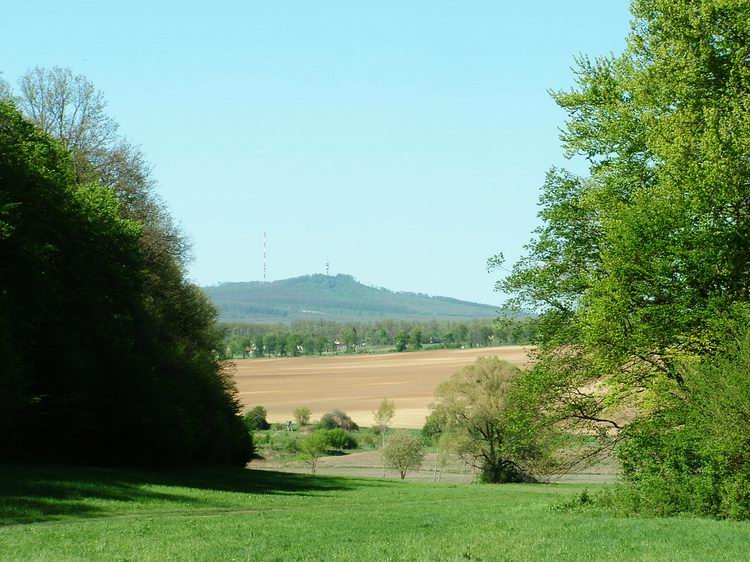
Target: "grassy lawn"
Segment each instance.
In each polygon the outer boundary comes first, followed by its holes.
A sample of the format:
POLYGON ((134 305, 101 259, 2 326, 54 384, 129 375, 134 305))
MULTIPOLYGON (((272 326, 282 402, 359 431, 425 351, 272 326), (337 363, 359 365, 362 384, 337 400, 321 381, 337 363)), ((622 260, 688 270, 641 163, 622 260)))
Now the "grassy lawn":
POLYGON ((577 485, 455 485, 324 477, 250 470, 210 469, 156 471, 45 467, 1 467, 0 472, 0 560, 158 560, 181 559, 220 560, 660 560, 750 560, 750 525, 689 518, 657 519, 627 519, 592 513, 561 513, 549 507, 584 488, 577 485))

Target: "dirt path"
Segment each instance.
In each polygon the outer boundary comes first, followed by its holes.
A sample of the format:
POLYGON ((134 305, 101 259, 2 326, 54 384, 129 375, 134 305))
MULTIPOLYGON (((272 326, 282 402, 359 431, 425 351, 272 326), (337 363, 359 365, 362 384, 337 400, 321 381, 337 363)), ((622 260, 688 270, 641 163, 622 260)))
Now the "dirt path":
POLYGON ((383 397, 395 400, 397 411, 393 426, 415 429, 422 426, 428 411, 428 406, 434 399, 434 389, 457 370, 483 356, 497 356, 519 366, 528 365, 528 347, 511 346, 507 347, 442 350, 374 355, 351 355, 328 357, 313 357, 237 360, 235 377, 242 402, 247 406, 262 405, 267 408, 269 421, 281 422, 292 419, 294 409, 301 406, 310 407, 314 419, 331 410, 338 408, 344 410, 360 425, 368 426, 372 424, 372 412, 383 397))
MULTIPOLYGON (((383 477, 382 458, 378 451, 364 451, 339 456, 323 457, 318 462, 317 473, 321 475, 353 477, 383 477)), ((551 476, 545 479, 550 482, 567 483, 612 483, 617 477, 617 466, 614 461, 609 460, 575 473, 551 476)), ((449 483, 468 483, 475 480, 475 473, 456 459, 445 467, 440 476, 440 482, 449 483)), ((299 473, 310 473, 309 469, 304 463, 296 461, 287 463, 263 460, 253 460, 248 467, 255 470, 269 470, 299 473)), ((408 480, 433 481, 435 477, 436 454, 428 453, 420 470, 408 473, 408 480)), ((385 478, 392 479, 400 478, 396 472, 388 470, 385 478)))

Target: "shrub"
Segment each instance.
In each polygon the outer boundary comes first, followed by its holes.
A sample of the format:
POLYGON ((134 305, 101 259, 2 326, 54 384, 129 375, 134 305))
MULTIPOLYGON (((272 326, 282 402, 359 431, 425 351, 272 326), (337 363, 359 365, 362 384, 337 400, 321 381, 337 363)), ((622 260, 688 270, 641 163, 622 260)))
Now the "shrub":
POLYGON ((426 442, 431 444, 437 442, 447 424, 447 415, 443 410, 434 410, 429 414, 421 431, 422 435, 426 442))
POLYGON ((271 436, 267 433, 252 433, 254 443, 257 445, 269 444, 271 440, 271 436))
POLYGON ((246 427, 248 431, 265 430, 269 429, 270 425, 266 419, 267 411, 264 407, 259 405, 244 414, 243 419, 246 427))
POLYGON ((309 425, 310 421, 311 412, 309 408, 305 407, 300 407, 294 410, 294 418, 297 423, 300 427, 304 426, 309 425))
POLYGON ((367 430, 360 433, 359 438, 359 447, 365 447, 375 449, 379 442, 379 437, 375 432, 371 430, 367 430))
POLYGON ((633 422, 626 430, 627 439, 622 442, 617 451, 622 466, 625 483, 609 501, 622 511, 661 516, 683 513, 734 519, 750 519, 750 440, 747 434, 747 413, 750 409, 750 332, 744 335, 727 334, 727 340, 740 340, 716 357, 705 359, 696 366, 688 366, 683 371, 683 384, 665 383, 660 410, 633 422))
POLYGON ((292 454, 299 452, 300 448, 299 443, 296 437, 288 432, 284 432, 273 436, 270 441, 271 448, 275 451, 292 454))
POLYGON ((318 424, 321 429, 331 429, 340 428, 349 431, 355 431, 359 430, 359 426, 343 411, 338 409, 331 412, 324 414, 318 424))
POLYGON ((348 450, 357 448, 357 441, 350 433, 340 428, 335 428, 327 431, 328 442, 332 448, 348 450))
POLYGON ((318 427, 325 430, 331 430, 329 429, 339 428, 338 422, 335 417, 332 413, 325 413, 321 418, 318 424, 318 427))

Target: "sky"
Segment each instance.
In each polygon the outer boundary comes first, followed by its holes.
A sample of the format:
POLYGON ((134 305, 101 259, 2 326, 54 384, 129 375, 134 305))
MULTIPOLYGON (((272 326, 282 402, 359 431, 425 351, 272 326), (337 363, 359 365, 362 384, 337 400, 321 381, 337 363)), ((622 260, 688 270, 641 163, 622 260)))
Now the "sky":
POLYGON ((282 2, 161 0, 114 2, 95 0, 24 0, 5 4, 0 29, 0 70, 11 85, 31 67, 68 67, 92 81, 107 96, 109 113, 120 125, 120 133, 141 148, 152 165, 161 198, 194 245, 189 277, 200 285, 263 279, 263 232, 267 233, 268 281, 324 271, 328 260, 331 274, 346 273, 369 285, 500 305, 507 298, 493 289, 502 272, 487 273, 486 258, 502 251, 509 268, 519 258, 537 223, 537 202, 545 172, 553 165, 584 172, 583 163, 565 160, 558 136, 566 118, 547 91, 573 87, 576 55, 600 56, 621 51, 629 28, 628 0, 422 1, 289 0, 282 2))

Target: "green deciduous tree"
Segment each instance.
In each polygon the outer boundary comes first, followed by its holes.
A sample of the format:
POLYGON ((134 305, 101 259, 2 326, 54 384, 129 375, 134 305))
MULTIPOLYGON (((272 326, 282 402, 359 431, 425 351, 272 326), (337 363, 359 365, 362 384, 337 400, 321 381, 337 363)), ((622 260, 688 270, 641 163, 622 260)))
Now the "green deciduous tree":
POLYGON ((409 338, 409 343, 412 350, 418 350, 422 349, 422 331, 419 327, 415 327, 411 332, 409 338))
POLYGON ((406 351, 409 341, 409 335, 407 331, 402 331, 398 333, 395 339, 395 346, 397 352, 401 352, 406 351))
MULTIPOLYGON (((685 419, 676 414, 695 391, 686 382, 684 363, 701 361, 720 350, 727 336, 726 322, 740 317, 750 295, 750 199, 746 196, 750 181, 750 3, 725 0, 635 0, 632 4, 633 22, 626 49, 621 55, 578 60, 576 88, 553 95, 569 117, 561 138, 568 155, 580 155, 589 162, 589 173, 582 178, 558 169, 548 173, 541 200, 541 224, 522 259, 498 288, 516 295, 516 304, 542 312, 538 326, 541 345, 536 381, 552 415, 584 424, 584 429, 615 441, 636 436, 677 435, 685 419), (635 416, 637 425, 627 429, 635 416)), ((622 444, 625 464, 644 462, 643 448, 622 444)), ((664 470, 677 458, 661 456, 664 470)), ((625 471, 631 479, 637 471, 625 471)))
POLYGON ((310 424, 311 410, 307 407, 299 407, 294 410, 294 416, 296 423, 300 426, 306 426, 310 424))
POLYGON ((452 435, 451 441, 457 454, 468 464, 480 471, 481 480, 488 482, 513 482, 529 480, 532 473, 545 471, 549 459, 547 442, 544 437, 549 428, 539 424, 534 407, 528 407, 522 393, 514 389, 513 384, 520 376, 520 371, 512 365, 495 357, 478 358, 475 363, 460 370, 436 389, 436 399, 431 416, 433 423, 440 421, 443 426, 439 433, 452 435))
MULTIPOLYGON (((396 412, 395 403, 392 401, 385 398, 379 403, 378 409, 372 413, 375 425, 380 430, 382 441, 382 446, 384 449, 385 445, 386 433, 396 412)), ((385 478, 385 464, 384 462, 383 471, 383 475, 385 478)))
POLYGON ((386 441, 381 453, 386 467, 396 470, 399 474, 401 479, 404 479, 407 473, 418 469, 422 465, 424 458, 424 447, 420 439, 407 432, 400 431, 392 434, 386 441))
POLYGON ((320 429, 311 433, 300 442, 299 446, 301 459, 310 467, 312 474, 316 474, 318 459, 326 454, 330 445, 328 435, 328 431, 324 429, 320 429))
POLYGON ((252 447, 238 415, 239 406, 230 375, 216 358, 221 338, 215 323, 215 312, 201 291, 185 281, 182 269, 173 261, 152 262, 141 242, 145 224, 121 213, 121 204, 111 190, 96 183, 78 184, 70 156, 55 140, 22 118, 11 103, 0 101, 0 350, 0 396, 3 426, 0 432, 0 456, 4 460, 110 463, 231 463, 245 465, 252 447))

